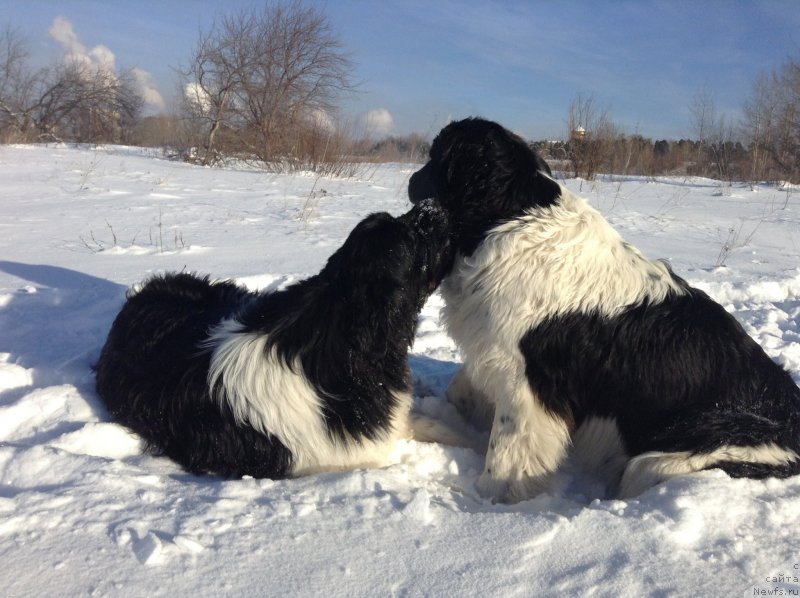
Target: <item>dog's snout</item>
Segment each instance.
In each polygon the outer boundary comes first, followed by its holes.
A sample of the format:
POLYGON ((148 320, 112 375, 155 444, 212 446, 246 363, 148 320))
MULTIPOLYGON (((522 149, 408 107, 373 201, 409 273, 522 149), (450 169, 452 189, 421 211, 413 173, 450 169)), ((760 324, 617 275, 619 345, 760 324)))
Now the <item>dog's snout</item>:
POLYGON ((412 204, 416 204, 420 199, 420 183, 419 170, 410 176, 408 187, 408 195, 410 200, 412 204))
POLYGON ((409 180, 408 193, 411 203, 416 204, 423 200, 435 197, 435 189, 431 178, 429 165, 426 166, 414 173, 409 180))

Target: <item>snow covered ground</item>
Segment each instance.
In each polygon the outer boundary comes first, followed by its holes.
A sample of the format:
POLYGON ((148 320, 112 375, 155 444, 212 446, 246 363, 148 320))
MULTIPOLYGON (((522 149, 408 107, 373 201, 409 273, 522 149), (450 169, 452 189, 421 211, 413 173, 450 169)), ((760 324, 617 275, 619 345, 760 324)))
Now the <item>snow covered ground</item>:
MULTIPOLYGON (((165 160, 157 153, 137 149, 0 146, 0 579, 0 596, 228 595, 379 596, 693 595, 746 596, 800 592, 800 480, 731 480, 718 470, 676 479, 629 501, 601 499, 595 483, 568 467, 557 494, 513 505, 494 505, 479 498, 473 486, 484 460, 471 450, 409 441, 398 446, 392 466, 283 481, 190 476, 166 459, 142 455, 138 439, 110 421, 94 391, 91 368, 128 286, 157 271, 188 269, 236 279, 252 288, 275 288, 316 272, 357 221, 371 211, 405 212, 406 184, 414 165, 366 166, 358 181, 203 168, 165 160)), ((800 381, 800 190, 763 186, 723 186, 705 179, 615 177, 594 182, 567 180, 566 185, 590 199, 628 239, 650 256, 668 258, 676 271, 717 298, 775 358, 800 381)), ((448 420, 453 415, 441 396, 461 357, 437 319, 442 300, 436 293, 424 308, 412 357, 418 409, 448 420)))

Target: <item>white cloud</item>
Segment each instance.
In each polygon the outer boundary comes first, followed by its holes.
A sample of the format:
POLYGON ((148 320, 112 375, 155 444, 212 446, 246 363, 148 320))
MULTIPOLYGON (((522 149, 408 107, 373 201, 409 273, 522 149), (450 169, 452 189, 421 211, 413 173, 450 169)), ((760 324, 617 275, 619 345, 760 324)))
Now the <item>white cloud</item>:
POLYGON ((103 45, 98 45, 89 49, 83 44, 74 30, 72 23, 62 16, 58 16, 54 20, 48 32, 51 37, 61 45, 64 50, 66 59, 93 67, 106 72, 115 72, 115 55, 109 48, 103 45))
POLYGON ((105 46, 99 45, 92 48, 89 52, 89 56, 91 59, 93 64, 104 71, 111 72, 115 72, 115 56, 111 50, 105 46))
POLYGON ((370 111, 363 115, 361 120, 368 134, 377 136, 386 135, 392 131, 394 127, 394 123, 393 118, 387 109, 383 108, 379 108, 370 111))
POLYGON ((149 105, 163 109, 166 105, 164 100, 157 88, 150 73, 135 66, 131 72, 137 84, 138 90, 145 102, 149 105))
MULTIPOLYGON (((62 46, 66 59, 106 73, 116 73, 116 57, 112 50, 104 45, 100 44, 89 49, 84 45, 75 31, 71 22, 63 16, 57 16, 48 31, 50 37, 62 46)), ((146 104, 158 108, 165 108, 165 102, 157 88, 150 73, 137 67, 132 69, 131 73, 135 80, 139 91, 146 104)))
POLYGON ((57 16, 54 20, 48 32, 51 37, 62 45, 68 54, 86 54, 86 48, 79 40, 70 21, 61 16, 57 16))
POLYGON ((206 91, 197 82, 189 82, 184 89, 184 95, 191 107, 202 115, 209 115, 211 108, 211 99, 206 91))

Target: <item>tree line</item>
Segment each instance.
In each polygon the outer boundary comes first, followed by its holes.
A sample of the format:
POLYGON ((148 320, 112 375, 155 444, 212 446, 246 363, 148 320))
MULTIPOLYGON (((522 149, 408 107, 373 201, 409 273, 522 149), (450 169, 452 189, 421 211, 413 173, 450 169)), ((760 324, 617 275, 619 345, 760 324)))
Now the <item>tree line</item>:
POLYGON ((634 175, 650 177, 663 175, 678 176, 702 176, 729 182, 736 181, 767 181, 790 180, 774 171, 774 176, 752 177, 752 152, 740 141, 727 140, 709 143, 691 139, 669 140, 654 140, 638 134, 630 135, 619 133, 608 137, 589 136, 583 139, 574 137, 567 141, 535 141, 530 144, 554 169, 568 173, 573 176, 592 180, 597 174, 634 175))
POLYGON ((754 82, 740 122, 734 122, 717 111, 713 96, 705 90, 698 91, 689 103, 693 139, 669 140, 653 140, 638 134, 626 134, 612 119, 609 108, 601 106, 594 96, 580 94, 570 103, 567 120, 569 133, 567 141, 541 141, 533 144, 545 157, 554 161, 557 168, 591 180, 597 173, 646 175, 692 175, 709 177, 724 181, 786 181, 800 184, 800 58, 788 59, 778 70, 760 75, 754 82))
MULTIPOLYGON (((185 159, 208 165, 230 158, 253 160, 272 168, 305 169, 344 175, 348 165, 360 160, 424 160, 430 142, 417 135, 374 140, 339 116, 342 103, 357 88, 353 77, 354 63, 322 12, 296 1, 266 4, 262 9, 246 9, 218 16, 208 30, 201 32, 186 64, 176 69, 180 83, 180 105, 169 115, 145 116, 132 71, 122 71, 68 57, 48 67, 32 68, 26 41, 9 24, 0 35, 0 142, 42 142, 116 143, 168 147, 185 159)), ((578 95, 568 107, 566 140, 532 143, 557 169, 590 179, 598 173, 646 175, 699 175, 725 180, 800 181, 800 59, 790 59, 777 70, 759 75, 744 106, 742 122, 733 122, 718 114, 712 96, 703 90, 690 100, 692 139, 656 140, 623 131, 593 96, 578 95)))

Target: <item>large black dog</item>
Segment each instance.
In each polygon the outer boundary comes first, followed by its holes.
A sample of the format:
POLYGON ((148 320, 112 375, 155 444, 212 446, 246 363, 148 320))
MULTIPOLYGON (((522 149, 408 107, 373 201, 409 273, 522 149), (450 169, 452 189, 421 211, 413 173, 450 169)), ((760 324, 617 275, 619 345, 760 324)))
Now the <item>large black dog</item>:
POLYGON ((275 293, 251 293, 230 282, 214 282, 188 274, 172 274, 152 279, 130 296, 114 323, 96 368, 97 389, 115 420, 141 435, 153 452, 167 455, 192 472, 211 472, 226 476, 285 477, 335 469, 384 464, 396 440, 407 435, 411 401, 407 351, 413 339, 418 312, 451 263, 450 232, 445 212, 429 202, 396 219, 385 213, 373 214, 358 224, 319 274, 275 293))
POLYGON ((448 388, 448 397, 476 422, 491 423, 490 443, 478 490, 498 500, 518 501, 546 490, 573 443, 580 459, 603 471, 621 496, 631 496, 670 476, 712 468, 747 477, 787 476, 800 473, 800 391, 786 371, 774 363, 721 306, 674 274, 664 263, 649 260, 620 237, 596 210, 553 180, 546 165, 522 140, 494 122, 470 119, 447 125, 433 142, 429 162, 410 178, 409 193, 412 203, 433 196, 451 216, 458 255, 451 273, 442 284, 447 328, 464 353, 464 367, 448 388))

